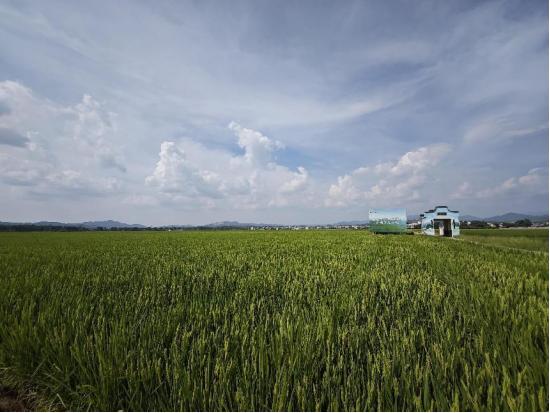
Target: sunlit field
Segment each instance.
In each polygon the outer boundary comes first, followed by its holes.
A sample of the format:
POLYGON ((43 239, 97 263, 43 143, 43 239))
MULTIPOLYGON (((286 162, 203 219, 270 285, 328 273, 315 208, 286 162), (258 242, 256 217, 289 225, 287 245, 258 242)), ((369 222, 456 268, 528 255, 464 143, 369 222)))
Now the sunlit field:
MULTIPOLYGON (((383 236, 361 231, 215 231, 194 232, 0 233, 0 383, 28 397, 34 408, 84 410, 531 410, 548 411, 548 254, 424 236, 383 236)), ((482 234, 466 231, 464 239, 493 239, 482 234)), ((548 241, 546 231, 540 248, 522 239, 529 249, 543 250, 548 241)), ((522 248, 508 240, 496 244, 522 248)))

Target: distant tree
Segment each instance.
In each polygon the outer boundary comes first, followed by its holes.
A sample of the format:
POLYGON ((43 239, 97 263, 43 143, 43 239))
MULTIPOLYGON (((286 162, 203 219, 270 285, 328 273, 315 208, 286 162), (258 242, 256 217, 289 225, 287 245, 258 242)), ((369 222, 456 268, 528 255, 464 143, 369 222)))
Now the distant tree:
POLYGON ((530 227, 532 226, 532 222, 528 219, 523 219, 516 221, 514 224, 514 226, 519 227, 530 227))

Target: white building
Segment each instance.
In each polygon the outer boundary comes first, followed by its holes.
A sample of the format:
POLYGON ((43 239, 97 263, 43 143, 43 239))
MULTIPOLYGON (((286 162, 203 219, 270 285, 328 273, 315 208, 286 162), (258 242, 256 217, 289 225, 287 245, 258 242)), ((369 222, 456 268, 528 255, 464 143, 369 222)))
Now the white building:
POLYGON ((455 237, 460 234, 460 230, 459 211, 452 211, 446 206, 436 206, 435 208, 427 211, 420 215, 422 223, 421 227, 422 229, 422 233, 426 235, 436 236, 455 237))

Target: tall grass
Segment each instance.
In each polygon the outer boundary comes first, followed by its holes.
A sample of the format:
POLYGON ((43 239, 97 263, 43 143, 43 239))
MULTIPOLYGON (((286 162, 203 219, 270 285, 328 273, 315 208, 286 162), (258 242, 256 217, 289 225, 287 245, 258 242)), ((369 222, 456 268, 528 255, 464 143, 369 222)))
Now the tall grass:
POLYGON ((548 410, 548 256, 423 237, 375 236, 362 231, 305 232, 81 233, 0 234, 0 363, 2 382, 10 387, 33 389, 45 407, 85 410, 548 410))

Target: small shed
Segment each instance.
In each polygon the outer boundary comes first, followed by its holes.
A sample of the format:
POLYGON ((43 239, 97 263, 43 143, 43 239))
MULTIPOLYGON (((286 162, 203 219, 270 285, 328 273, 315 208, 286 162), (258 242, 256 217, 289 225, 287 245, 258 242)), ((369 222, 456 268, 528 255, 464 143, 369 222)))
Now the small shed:
POLYGON ((459 211, 450 210, 447 206, 437 206, 433 209, 429 210, 422 214, 420 213, 422 233, 426 235, 450 237, 457 237, 460 233, 459 211))

